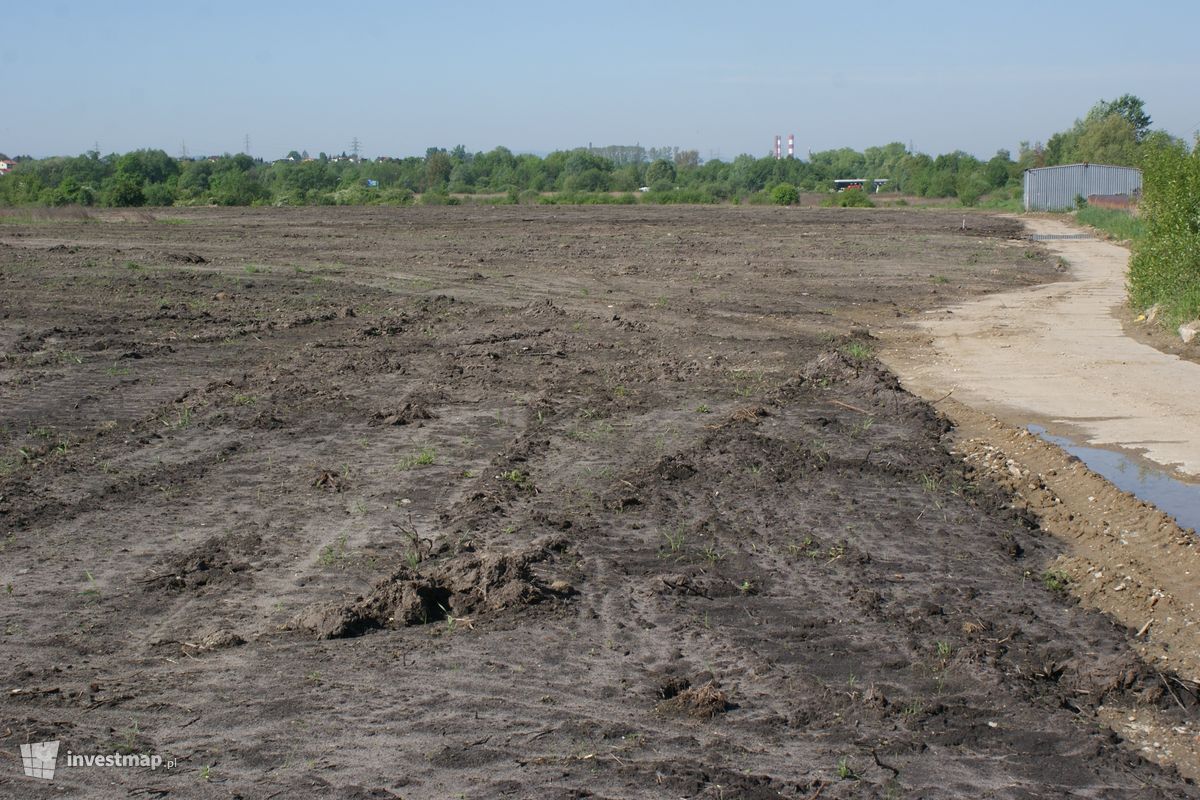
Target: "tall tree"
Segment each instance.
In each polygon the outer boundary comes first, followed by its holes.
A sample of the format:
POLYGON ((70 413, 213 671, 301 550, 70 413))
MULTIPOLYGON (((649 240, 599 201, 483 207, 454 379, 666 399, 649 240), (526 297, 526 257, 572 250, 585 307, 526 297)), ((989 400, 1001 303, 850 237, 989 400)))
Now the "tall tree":
POLYGON ((1118 115, 1128 121, 1133 128, 1138 141, 1142 140, 1148 132, 1152 121, 1151 117, 1145 112, 1144 103, 1139 97, 1131 94, 1125 94, 1108 104, 1109 113, 1118 115))

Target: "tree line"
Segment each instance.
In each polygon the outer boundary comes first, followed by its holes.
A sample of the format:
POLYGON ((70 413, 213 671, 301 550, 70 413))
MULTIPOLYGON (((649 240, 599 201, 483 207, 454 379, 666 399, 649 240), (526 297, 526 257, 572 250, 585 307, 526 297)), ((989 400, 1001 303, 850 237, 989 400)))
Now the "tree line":
POLYGON ((773 190, 782 185, 802 191, 829 191, 835 178, 887 179, 887 191, 932 198, 955 198, 965 205, 976 205, 984 196, 1016 197, 1024 170, 1032 167, 1086 161, 1127 165, 1138 163, 1143 150, 1167 135, 1150 131, 1151 121, 1138 97, 1126 95, 1112 101, 1101 101, 1069 130, 1052 135, 1045 145, 1022 143, 1016 158, 1003 149, 986 161, 961 151, 934 156, 916 152, 897 142, 858 151, 848 147, 809 154, 809 159, 739 156, 730 161, 702 160, 696 150, 615 146, 557 151, 544 156, 517 154, 504 147, 472 154, 463 147, 428 149, 424 156, 367 160, 344 156, 308 158, 296 151, 273 163, 240 154, 198 159, 177 159, 159 149, 105 155, 92 151, 76 157, 22 158, 0 181, 0 204, 10 206, 325 205, 455 203, 473 195, 483 202, 776 202, 793 194, 773 190))

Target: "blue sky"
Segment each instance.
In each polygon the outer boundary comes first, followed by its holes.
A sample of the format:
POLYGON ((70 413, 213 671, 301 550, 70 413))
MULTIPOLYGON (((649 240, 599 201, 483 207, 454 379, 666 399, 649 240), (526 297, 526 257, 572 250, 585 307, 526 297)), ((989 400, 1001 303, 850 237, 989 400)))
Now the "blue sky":
POLYGON ((241 151, 247 134, 252 155, 275 159, 292 149, 340 153, 357 136, 366 155, 420 155, 430 146, 545 152, 593 143, 693 147, 705 158, 768 153, 775 134, 796 134, 797 153, 900 141, 932 154, 960 149, 985 157, 1067 128, 1098 99, 1137 93, 1158 127, 1190 140, 1200 123, 1200 50, 1191 43, 1200 27, 1200 3, 1192 2, 1029 2, 701 2, 390 2, 73 2, 12 2, 0 19, 0 152, 39 156, 82 153, 98 143, 104 153, 149 147, 200 154, 241 151))

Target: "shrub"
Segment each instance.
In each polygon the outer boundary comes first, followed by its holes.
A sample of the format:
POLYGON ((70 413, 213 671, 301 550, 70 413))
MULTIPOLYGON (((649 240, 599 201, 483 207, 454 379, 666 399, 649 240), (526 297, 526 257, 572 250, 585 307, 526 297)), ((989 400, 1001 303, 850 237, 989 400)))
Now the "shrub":
POLYGON ((104 205, 116 207, 135 207, 144 205, 145 198, 141 184, 136 178, 126 174, 120 174, 107 181, 103 193, 103 199, 104 205))
POLYGON ((718 199, 704 189, 669 189, 661 191, 656 190, 642 195, 642 201, 646 203, 665 205, 666 204, 710 204, 717 203, 718 199))
POLYGON ((799 200, 799 193, 797 187, 789 183, 780 183, 773 188, 770 193, 772 203, 777 205, 788 206, 797 204, 799 200))
POLYGON ((412 205, 414 201, 414 193, 409 189, 402 187, 391 187, 380 193, 378 202, 382 205, 399 206, 405 206, 412 205))
POLYGON ((153 183, 145 186, 144 191, 145 204, 151 206, 172 206, 175 201, 175 192, 169 184, 165 183, 153 183))
POLYGON ((980 197, 991 188, 983 174, 979 173, 972 173, 967 175, 961 175, 956 182, 956 193, 962 205, 972 207, 978 204, 980 197))
POLYGON ((452 205, 460 205, 460 199, 442 192, 434 191, 427 191, 421 195, 421 204, 432 206, 437 205, 441 206, 452 205))
POLYGON ((847 191, 832 194, 821 202, 822 207, 862 207, 871 208, 875 207, 875 203, 861 189, 848 189, 847 191))
POLYGON ((1143 196, 1139 207, 1146 234, 1135 246, 1129 273, 1129 297, 1135 308, 1146 308, 1160 303, 1164 323, 1171 326, 1200 316, 1200 142, 1189 152, 1183 144, 1156 142, 1148 146, 1143 161, 1143 196))

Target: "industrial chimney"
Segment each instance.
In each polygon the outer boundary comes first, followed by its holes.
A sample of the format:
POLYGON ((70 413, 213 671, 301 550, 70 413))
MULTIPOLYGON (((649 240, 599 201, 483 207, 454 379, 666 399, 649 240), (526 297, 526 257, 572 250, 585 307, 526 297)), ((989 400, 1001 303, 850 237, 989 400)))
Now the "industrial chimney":
POLYGON ((788 146, 787 155, 788 159, 794 159, 794 134, 789 134, 788 139, 788 146))

